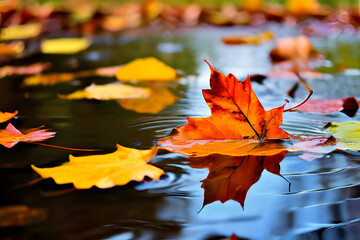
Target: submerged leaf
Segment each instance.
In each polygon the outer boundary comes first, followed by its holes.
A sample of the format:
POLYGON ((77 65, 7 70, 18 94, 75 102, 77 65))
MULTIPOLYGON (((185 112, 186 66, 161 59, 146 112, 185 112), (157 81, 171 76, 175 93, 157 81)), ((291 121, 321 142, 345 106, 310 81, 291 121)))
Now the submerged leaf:
POLYGON ((177 75, 175 70, 159 60, 153 57, 149 57, 147 58, 137 59, 127 64, 116 73, 116 76, 118 80, 127 82, 130 81, 171 81, 176 79, 177 75))
POLYGON ((151 150, 140 150, 129 148, 127 148, 117 145, 117 150, 113 153, 101 155, 95 155, 80 157, 69 156, 69 162, 57 167, 49 168, 38 168, 32 165, 32 168, 43 178, 53 178, 57 184, 63 184, 72 183, 76 189, 88 189, 94 186, 101 188, 110 188, 119 185, 124 185, 131 181, 143 181, 145 176, 158 180, 164 173, 164 171, 154 166, 147 163, 156 155, 158 149, 155 145, 151 150))
POLYGON ((82 38, 60 38, 58 39, 48 39, 41 42, 41 52, 45 54, 73 54, 79 52, 88 48, 91 43, 88 39, 82 38))
POLYGON ((0 123, 6 122, 7 121, 13 118, 17 115, 18 111, 14 111, 13 113, 5 112, 0 112, 0 123))
POLYGON ((17 130, 10 122, 5 129, 0 131, 0 144, 8 148, 10 148, 17 144, 19 142, 37 142, 46 140, 55 136, 55 132, 50 132, 49 133, 47 129, 38 129, 40 128, 31 129, 27 130, 24 134, 17 130))
POLYGON ((83 90, 79 90, 71 94, 67 95, 60 95, 61 98, 68 99, 86 99, 107 100, 111 100, 131 98, 144 98, 148 97, 151 93, 151 89, 145 88, 135 87, 123 84, 116 84, 98 85, 92 84, 83 90))
POLYGON ((41 23, 39 22, 35 22, 37 23, 29 23, 21 25, 13 25, 6 28, 2 28, 0 32, 0 40, 4 41, 8 40, 19 39, 25 39, 32 38, 37 36, 41 33, 42 27, 41 23))
POLYGON ((172 146, 177 145, 182 146, 190 140, 235 140, 246 139, 251 140, 278 139, 290 138, 290 135, 279 127, 282 123, 283 106, 266 111, 265 110, 253 91, 251 86, 250 79, 246 78, 244 81, 240 82, 231 74, 226 76, 209 65, 211 72, 210 82, 211 88, 203 90, 203 95, 212 112, 211 116, 204 118, 187 118, 188 124, 175 129, 171 135, 160 140, 159 145, 167 142, 171 142, 171 147, 165 146, 163 147, 172 152, 172 146))
POLYGON ((189 158, 189 165, 194 168, 205 168, 209 169, 209 173, 206 179, 204 179, 201 187, 204 188, 204 198, 203 207, 206 205, 219 200, 220 202, 224 203, 229 200, 233 200, 239 202, 243 208, 247 193, 251 186, 259 180, 264 169, 274 174, 281 176, 279 163, 283 160, 287 152, 285 151, 272 156, 244 156, 240 157, 219 155, 211 155, 206 157, 196 158, 189 158))

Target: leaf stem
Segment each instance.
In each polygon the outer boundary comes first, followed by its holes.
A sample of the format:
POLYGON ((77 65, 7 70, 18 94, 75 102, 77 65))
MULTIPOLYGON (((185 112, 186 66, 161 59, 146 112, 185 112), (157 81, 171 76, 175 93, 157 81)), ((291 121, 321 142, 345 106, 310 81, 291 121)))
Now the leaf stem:
POLYGON ((78 151, 103 151, 99 149, 83 149, 71 148, 59 146, 47 144, 35 142, 30 142, 30 143, 44 146, 56 148, 69 150, 78 151))
POLYGON ((308 101, 308 99, 312 96, 313 92, 312 88, 308 85, 306 81, 302 78, 298 72, 299 71, 294 71, 295 75, 296 74, 300 81, 309 92, 309 94, 305 100, 299 104, 291 108, 284 110, 284 112, 290 111, 294 111, 293 110, 299 107, 308 101))

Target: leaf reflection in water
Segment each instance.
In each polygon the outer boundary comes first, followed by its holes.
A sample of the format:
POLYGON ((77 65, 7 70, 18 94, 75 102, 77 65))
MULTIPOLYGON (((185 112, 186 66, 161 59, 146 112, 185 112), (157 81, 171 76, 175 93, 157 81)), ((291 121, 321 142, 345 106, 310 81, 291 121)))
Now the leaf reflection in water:
POLYGON ((194 168, 205 168, 209 169, 209 173, 206 179, 203 180, 201 186, 204 190, 204 197, 203 208, 208 204, 219 200, 220 202, 224 203, 229 200, 233 200, 239 202, 243 208, 246 196, 248 191, 254 183, 255 184, 260 178, 262 173, 265 169, 269 172, 279 176, 283 178, 287 181, 280 173, 280 167, 279 163, 285 158, 287 151, 282 152, 271 156, 256 156, 252 155, 244 156, 231 156, 215 154, 209 156, 189 158, 189 165, 194 168))

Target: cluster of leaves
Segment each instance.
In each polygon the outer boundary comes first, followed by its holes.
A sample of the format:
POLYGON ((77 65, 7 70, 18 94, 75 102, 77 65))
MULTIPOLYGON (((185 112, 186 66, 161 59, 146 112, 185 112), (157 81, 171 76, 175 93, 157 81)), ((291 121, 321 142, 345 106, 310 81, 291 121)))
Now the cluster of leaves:
MULTIPOLYGON (((285 109, 285 105, 266 111, 252 89, 251 80, 260 76, 249 77, 240 82, 232 73, 226 76, 208 64, 210 68, 210 89, 203 90, 203 96, 211 111, 210 117, 187 118, 187 124, 174 129, 170 135, 158 141, 159 148, 189 156, 189 165, 195 168, 209 168, 209 175, 203 182, 202 186, 205 190, 204 206, 219 199, 222 203, 232 199, 238 201, 243 207, 247 192, 252 185, 257 182, 265 169, 281 177, 279 164, 289 151, 307 152, 302 157, 309 160, 338 149, 359 151, 358 123, 332 123, 327 126, 329 135, 317 138, 292 136, 280 128, 283 121, 283 113, 296 110, 305 112, 326 113, 341 111, 351 117, 355 115, 359 106, 355 97, 317 101, 307 101, 312 93, 311 88, 304 79, 311 77, 323 77, 322 73, 315 72, 311 63, 323 57, 316 51, 306 36, 280 39, 270 54, 275 66, 267 75, 259 78, 293 78, 298 80, 288 94, 292 97, 301 83, 310 91, 308 98, 296 107, 285 109)), ((3 18, 0 39, 7 42, 0 44, 0 62, 4 63, 16 58, 20 58, 33 54, 27 50, 30 43, 23 39, 32 39, 41 35, 39 49, 43 54, 72 54, 84 50, 92 44, 89 37, 58 39, 41 39, 52 32, 49 22, 58 24, 60 29, 77 29, 83 35, 106 31, 118 31, 142 26, 146 24, 154 25, 165 24, 171 26, 193 26, 201 22, 221 25, 244 24, 258 24, 265 20, 273 20, 284 21, 289 18, 299 20, 298 14, 312 14, 327 20, 338 19, 340 14, 331 14, 314 1, 289 1, 285 9, 265 8, 262 1, 247 1, 243 8, 225 7, 213 9, 194 5, 183 7, 171 7, 154 0, 148 0, 141 4, 128 4, 109 7, 106 3, 98 6, 88 4, 83 2, 84 6, 65 5, 58 9, 47 5, 26 7, 20 11, 15 11, 11 1, 0 8, 3 18), (81 13, 75 11, 81 8, 81 13)), ((24 79, 25 86, 58 84, 89 76, 114 77, 118 82, 105 85, 92 85, 67 95, 58 94, 60 98, 68 100, 79 99, 115 100, 124 108, 141 113, 157 113, 175 102, 177 98, 168 88, 168 82, 176 81, 179 75, 173 68, 154 58, 137 59, 125 65, 119 65, 70 73, 61 73, 39 74, 52 66, 48 63, 35 63, 31 65, 18 67, 8 66, 0 68, 0 78, 10 75, 32 75, 24 79)), ((147 163, 157 154, 158 146, 148 150, 130 149, 117 145, 117 150, 113 153, 80 157, 69 156, 69 162, 61 166, 50 168, 31 167, 43 178, 53 178, 57 184, 72 183, 76 189, 87 189, 93 187, 105 188, 126 184, 130 181, 143 181, 146 176, 158 181, 165 171, 147 163)), ((39 128, 26 130, 22 133, 9 123, 5 129, 0 130, 0 145, 10 148, 20 141, 47 145, 39 142, 54 137, 55 133, 39 128)), ((259 44, 273 39, 274 35, 270 31, 242 36, 230 36, 223 39, 224 44, 259 44)), ((360 18, 354 13, 347 12, 347 21, 337 21, 338 24, 348 24, 356 28, 360 18)), ((31 216, 34 210, 18 206, 6 211, 14 211, 31 216)), ((12 113, 0 113, 0 123, 8 121, 15 117, 17 112, 12 113)), ((10 225, 5 221, 2 226, 10 225)))

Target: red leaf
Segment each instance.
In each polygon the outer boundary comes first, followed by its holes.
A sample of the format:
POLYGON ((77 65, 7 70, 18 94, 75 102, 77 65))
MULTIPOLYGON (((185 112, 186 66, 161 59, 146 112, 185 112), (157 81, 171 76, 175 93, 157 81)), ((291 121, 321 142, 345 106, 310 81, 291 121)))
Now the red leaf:
POLYGON ((10 148, 17 144, 19 142, 36 142, 43 141, 50 138, 54 137, 55 133, 56 132, 48 132, 47 129, 41 129, 37 128, 33 129, 29 129, 25 134, 22 133, 18 130, 10 123, 9 123, 6 128, 5 130, 0 130, 0 144, 8 148, 10 148))

